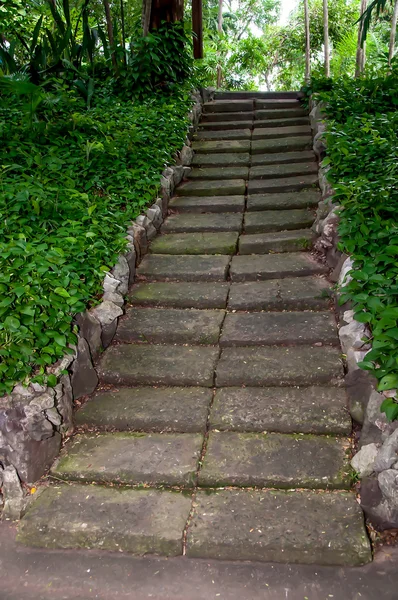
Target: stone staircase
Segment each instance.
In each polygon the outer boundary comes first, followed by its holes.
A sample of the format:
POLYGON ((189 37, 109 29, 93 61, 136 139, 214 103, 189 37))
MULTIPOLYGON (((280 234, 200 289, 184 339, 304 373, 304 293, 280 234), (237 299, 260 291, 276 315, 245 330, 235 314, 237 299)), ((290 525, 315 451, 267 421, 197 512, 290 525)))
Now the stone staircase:
POLYGON ((129 307, 120 322, 114 343, 106 350, 98 366, 101 386, 75 416, 80 432, 70 440, 51 472, 53 481, 32 504, 20 526, 19 540, 25 544, 58 548, 97 548, 141 554, 150 553, 173 556, 347 565, 360 565, 372 559, 362 513, 352 490, 349 464, 351 423, 342 386, 343 368, 325 268, 310 255, 314 210, 320 198, 308 116, 294 94, 222 94, 205 106, 202 122, 193 142, 195 153, 192 171, 169 205, 172 211, 137 271, 138 279, 129 292, 129 307))

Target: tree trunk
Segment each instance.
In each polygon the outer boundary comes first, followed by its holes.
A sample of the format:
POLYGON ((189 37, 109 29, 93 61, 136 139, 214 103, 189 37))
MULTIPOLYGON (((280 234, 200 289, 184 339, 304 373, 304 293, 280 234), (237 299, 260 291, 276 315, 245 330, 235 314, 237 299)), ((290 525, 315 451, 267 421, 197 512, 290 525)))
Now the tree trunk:
POLYGON ((148 35, 150 23, 151 15, 152 0, 143 0, 142 13, 142 21, 143 35, 144 37, 148 35))
POLYGON ((122 41, 122 43, 124 54, 123 58, 124 62, 125 66, 126 64, 126 51, 125 30, 125 26, 124 5, 124 0, 120 0, 121 20, 122 41))
POLYGON ((193 39, 194 55, 195 59, 203 59, 203 19, 202 0, 192 0, 192 30, 195 35, 193 39))
POLYGON ((309 13, 309 9, 308 0, 304 0, 305 27, 305 36, 306 40, 305 49, 305 83, 309 83, 311 75, 310 52, 310 28, 309 13))
MULTIPOLYGON (((356 64, 355 77, 358 78, 363 72, 365 64, 366 58, 366 40, 362 44, 363 21, 361 20, 358 27, 358 37, 356 59, 356 64)), ((361 0, 360 13, 361 18, 367 7, 367 0, 361 0)))
POLYGON ((329 27, 328 4, 328 0, 323 0, 323 8, 324 30, 324 52, 325 56, 324 61, 325 71, 325 75, 328 79, 330 76, 330 59, 329 36, 329 27))
POLYGON ((398 12, 398 0, 395 0, 394 8, 393 13, 391 31, 390 35, 389 50, 389 57, 388 61, 389 67, 391 67, 392 59, 394 55, 395 47, 395 42, 397 30, 398 12))
POLYGON ((110 9, 109 0, 103 0, 103 2, 105 13, 107 28, 109 42, 111 53, 112 62, 115 72, 117 72, 117 64, 115 51, 114 44, 114 40, 113 27, 110 9))
MULTIPOLYGON (((218 31, 220 38, 223 31, 223 13, 222 15, 223 9, 223 0, 219 0, 218 11, 218 31)), ((218 90, 221 86, 222 80, 222 70, 220 65, 218 65, 217 70, 217 86, 218 90)))

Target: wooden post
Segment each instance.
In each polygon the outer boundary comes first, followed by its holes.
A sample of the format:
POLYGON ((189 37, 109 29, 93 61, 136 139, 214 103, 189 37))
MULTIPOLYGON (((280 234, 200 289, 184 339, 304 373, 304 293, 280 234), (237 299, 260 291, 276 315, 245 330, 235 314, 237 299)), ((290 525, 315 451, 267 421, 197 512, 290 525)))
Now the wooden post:
POLYGON ((324 42, 325 64, 325 75, 328 79, 330 76, 330 59, 329 36, 329 27, 328 4, 328 0, 323 0, 323 7, 324 29, 324 42))
POLYGON ((308 0, 304 0, 305 25, 305 35, 306 39, 305 56, 305 82, 308 83, 310 82, 311 73, 310 54, 310 28, 309 11, 308 0))
POLYGON ((193 40, 194 52, 194 59, 203 59, 203 28, 202 5, 202 0, 192 0, 192 30, 195 35, 193 40))

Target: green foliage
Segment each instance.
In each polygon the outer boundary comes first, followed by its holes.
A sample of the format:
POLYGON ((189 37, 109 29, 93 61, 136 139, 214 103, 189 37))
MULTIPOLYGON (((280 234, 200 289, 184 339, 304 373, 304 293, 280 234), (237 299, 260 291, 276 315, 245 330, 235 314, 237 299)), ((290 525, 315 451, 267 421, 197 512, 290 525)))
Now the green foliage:
MULTIPOLYGON (((339 234, 341 238, 341 249, 353 257, 355 270, 351 273, 352 279, 344 288, 342 302, 352 300, 356 320, 369 325, 372 336, 372 349, 360 365, 379 380, 379 391, 398 389, 398 225, 396 216, 398 207, 398 147, 397 142, 398 120, 398 72, 386 77, 373 79, 313 81, 311 86, 319 98, 325 102, 328 119, 327 141, 327 157, 324 164, 330 166, 329 178, 335 190, 335 198, 341 205, 339 234)), ((398 419, 398 406, 393 399, 388 399, 382 406, 388 418, 398 419)))

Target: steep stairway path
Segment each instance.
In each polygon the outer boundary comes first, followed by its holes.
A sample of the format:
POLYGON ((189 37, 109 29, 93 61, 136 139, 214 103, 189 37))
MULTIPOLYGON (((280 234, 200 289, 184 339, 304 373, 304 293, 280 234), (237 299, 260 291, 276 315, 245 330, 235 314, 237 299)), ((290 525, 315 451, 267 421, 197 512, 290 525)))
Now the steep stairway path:
POLYGON ((20 524, 19 540, 35 546, 104 548, 141 554, 152 553, 209 558, 354 565, 366 563, 372 558, 361 511, 351 490, 349 459, 351 426, 342 385, 343 368, 325 268, 310 256, 314 210, 320 198, 308 116, 293 94, 250 98, 243 94, 222 94, 206 108, 193 144, 195 155, 190 176, 178 189, 170 205, 171 213, 138 269, 138 279, 129 292, 130 305, 120 322, 114 343, 105 352, 98 366, 101 386, 75 416, 80 432, 70 441, 51 472, 57 483, 44 490, 20 524))

